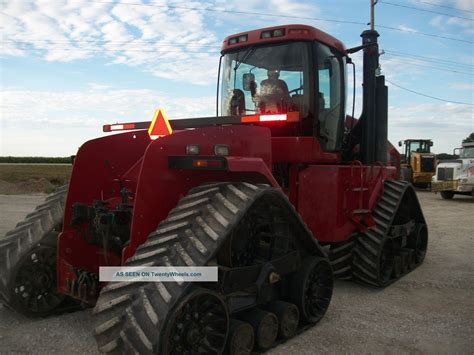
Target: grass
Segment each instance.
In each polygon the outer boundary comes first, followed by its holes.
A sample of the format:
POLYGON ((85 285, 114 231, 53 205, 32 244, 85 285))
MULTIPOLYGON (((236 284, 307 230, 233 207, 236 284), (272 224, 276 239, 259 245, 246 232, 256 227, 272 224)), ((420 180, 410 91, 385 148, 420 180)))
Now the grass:
MULTIPOLYGON (((72 165, 59 165, 55 164, 47 165, 37 165, 33 164, 29 165, 7 164, 0 164, 0 180, 14 185, 15 190, 20 190, 16 193, 40 192, 51 193, 58 187, 67 183, 71 173, 72 165)), ((2 193, 9 193, 7 191, 2 193)))

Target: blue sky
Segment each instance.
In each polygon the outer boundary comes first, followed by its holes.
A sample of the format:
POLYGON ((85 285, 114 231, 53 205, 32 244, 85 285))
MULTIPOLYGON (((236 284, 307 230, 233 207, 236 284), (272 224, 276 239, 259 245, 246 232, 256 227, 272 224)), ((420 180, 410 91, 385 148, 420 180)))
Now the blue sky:
MULTIPOLYGON (((369 21, 369 0, 292 1, 288 0, 246 1, 182 1, 108 0, 34 1, 15 0, 2 2, 0 16, 1 38, 1 69, 0 155, 29 156, 65 156, 75 154, 79 146, 89 139, 100 136, 103 123, 150 120, 156 106, 164 108, 169 118, 200 117, 214 114, 215 87, 220 44, 225 36, 238 32, 286 23, 304 23, 321 29, 340 39, 349 47, 358 45, 364 25, 315 20, 322 19, 350 21, 365 23, 369 21), (236 12, 266 13, 276 16, 266 16, 236 12), (205 8, 219 11, 201 11, 205 8)), ((380 34, 380 48, 386 52, 381 58, 382 71, 391 82, 406 88, 448 100, 473 103, 474 27, 474 0, 381 0, 376 7, 376 28, 380 34), (377 25, 395 28, 391 30, 377 25)), ((474 128, 474 106, 437 101, 391 86, 389 102, 389 138, 393 142, 406 138, 433 138, 435 152, 451 152, 474 128)), ((356 115, 360 112, 361 56, 354 55, 357 71, 356 115)))

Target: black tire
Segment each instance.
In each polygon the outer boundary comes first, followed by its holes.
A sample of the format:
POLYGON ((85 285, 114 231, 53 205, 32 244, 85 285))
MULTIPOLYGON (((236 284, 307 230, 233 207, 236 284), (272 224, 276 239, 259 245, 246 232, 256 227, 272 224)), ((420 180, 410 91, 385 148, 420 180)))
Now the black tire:
POLYGON ((332 295, 333 285, 333 281, 331 265, 327 259, 310 256, 303 260, 301 269, 292 276, 290 287, 290 299, 298 308, 300 315, 300 319, 304 322, 314 324, 318 322, 325 314, 329 306, 332 295))
POLYGON ((18 312, 31 317, 46 316, 52 313, 61 303, 64 297, 56 292, 56 246, 57 238, 62 226, 65 202, 67 191, 67 184, 46 198, 45 202, 40 205, 13 229, 0 239, 0 301, 7 306, 18 312), (24 269, 29 268, 38 273, 39 267, 43 267, 43 274, 31 273, 31 280, 26 279, 29 272, 24 269), (41 287, 35 277, 44 278, 41 287), (41 298, 45 296, 50 297, 47 302, 41 298), (38 307, 38 300, 45 304, 38 307), (26 302, 26 298, 31 298, 32 302, 26 302), (24 291, 29 284, 29 292, 24 291), (34 302, 34 295, 39 298, 34 302))
POLYGON ((454 192, 450 191, 441 191, 440 193, 442 198, 445 199, 449 200, 453 199, 454 195, 454 192))
MULTIPOLYGON (((137 248, 134 255, 124 263, 128 266, 195 266, 206 265, 220 253, 221 248, 230 237, 234 229, 244 218, 251 207, 267 198, 287 209, 288 220, 298 226, 298 233, 294 233, 305 252, 323 256, 324 253, 285 196, 271 187, 241 183, 217 183, 203 185, 192 189, 187 194, 149 236, 147 240, 137 248)), ((173 309, 188 293, 189 283, 162 282, 137 283, 121 282, 107 284, 102 290, 93 312, 95 327, 95 337, 100 352, 153 354, 162 353, 166 343, 166 324, 173 316, 173 309)))

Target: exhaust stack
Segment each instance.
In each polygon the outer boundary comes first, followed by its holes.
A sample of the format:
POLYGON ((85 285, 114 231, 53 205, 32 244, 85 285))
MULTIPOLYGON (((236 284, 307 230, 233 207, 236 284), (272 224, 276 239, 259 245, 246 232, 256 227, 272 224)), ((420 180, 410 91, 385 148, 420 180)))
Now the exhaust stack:
POLYGON ((367 164, 371 164, 380 161, 385 165, 387 162, 387 131, 388 109, 388 90, 385 84, 384 76, 378 76, 377 71, 379 67, 379 49, 377 39, 379 36, 378 32, 373 30, 366 30, 361 35, 364 48, 363 61, 363 108, 360 120, 361 124, 360 147, 360 154, 362 163, 367 164))

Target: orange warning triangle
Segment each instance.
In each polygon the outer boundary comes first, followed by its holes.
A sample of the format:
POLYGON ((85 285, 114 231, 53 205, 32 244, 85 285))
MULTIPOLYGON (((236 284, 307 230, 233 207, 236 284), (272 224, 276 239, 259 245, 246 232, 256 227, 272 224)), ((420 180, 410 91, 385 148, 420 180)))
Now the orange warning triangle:
POLYGON ((163 109, 156 109, 151 123, 148 130, 149 135, 152 140, 168 135, 172 133, 172 129, 170 125, 166 115, 163 109))

